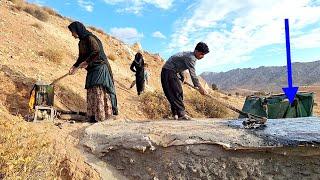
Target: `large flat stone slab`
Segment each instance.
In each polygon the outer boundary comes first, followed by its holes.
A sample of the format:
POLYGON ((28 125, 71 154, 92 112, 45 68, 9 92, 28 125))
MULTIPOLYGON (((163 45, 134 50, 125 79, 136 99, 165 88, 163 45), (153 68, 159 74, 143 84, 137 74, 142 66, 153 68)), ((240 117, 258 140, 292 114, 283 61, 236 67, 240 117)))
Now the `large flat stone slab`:
POLYGON ((112 150, 120 148, 140 150, 144 152, 147 148, 153 150, 157 147, 165 147, 181 145, 202 144, 204 143, 209 144, 218 144, 228 148, 251 147, 264 146, 268 146, 264 139, 253 134, 246 131, 248 130, 229 127, 227 121, 223 120, 208 120, 186 121, 179 121, 165 120, 163 121, 135 122, 116 122, 118 121, 105 122, 93 125, 87 128, 85 132, 85 136, 82 142, 87 146, 91 148, 93 152, 100 152, 108 149, 112 150))
POLYGON ((84 138, 82 140, 83 145, 89 148, 93 154, 112 165, 130 179, 319 179, 320 153, 319 118, 304 118, 302 119, 290 119, 268 120, 266 126, 258 129, 244 129, 241 124, 242 120, 201 119, 193 121, 175 121, 171 120, 140 122, 113 121, 94 124, 86 129, 84 138))
POLYGON ((86 130, 85 136, 82 142, 96 153, 102 150, 120 148, 133 149, 145 151, 147 149, 154 150, 157 146, 166 147, 177 145, 206 144, 214 144, 221 145, 227 149, 241 149, 292 146, 311 145, 316 146, 320 146, 320 118, 312 117, 314 118, 276 119, 268 120, 266 126, 256 129, 244 129, 241 124, 243 120, 231 120, 205 119, 193 121, 174 121, 170 120, 141 122, 124 122, 114 121, 99 123, 89 127, 86 130))
MULTIPOLYGON (((310 146, 308 145, 315 146, 320 146, 320 117, 305 117, 307 118, 277 119, 272 119, 268 120, 266 125, 258 129, 247 130, 248 133, 251 133, 265 140, 269 144, 273 146, 310 146)), ((230 121, 229 124, 231 127, 238 128, 242 128, 240 121, 230 121)))

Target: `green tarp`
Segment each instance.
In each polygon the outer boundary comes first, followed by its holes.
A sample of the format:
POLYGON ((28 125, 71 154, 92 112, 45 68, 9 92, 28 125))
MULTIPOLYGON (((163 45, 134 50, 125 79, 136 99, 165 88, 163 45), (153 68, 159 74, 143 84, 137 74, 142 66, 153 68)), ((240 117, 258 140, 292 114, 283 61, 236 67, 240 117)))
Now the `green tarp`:
MULTIPOLYGON (((299 92, 296 96, 293 104, 291 106, 285 94, 276 95, 272 95, 267 97, 260 96, 250 96, 246 97, 245 103, 243 107, 242 111, 250 113, 271 119, 289 118, 302 117, 307 117, 312 116, 314 100, 314 94, 312 93, 299 92)), ((238 118, 244 118, 241 114, 238 118)))

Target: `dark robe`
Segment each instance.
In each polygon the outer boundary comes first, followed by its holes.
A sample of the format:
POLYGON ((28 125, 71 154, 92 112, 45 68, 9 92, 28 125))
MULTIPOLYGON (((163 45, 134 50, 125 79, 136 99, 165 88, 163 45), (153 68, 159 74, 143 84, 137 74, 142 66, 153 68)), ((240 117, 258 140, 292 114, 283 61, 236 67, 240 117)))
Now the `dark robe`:
POLYGON ((130 68, 134 73, 135 71, 136 81, 137 92, 139 96, 144 90, 144 85, 145 81, 144 74, 144 60, 141 54, 140 55, 136 55, 135 59, 132 63, 130 67, 130 68))
POLYGON ((86 83, 85 88, 87 89, 91 88, 95 86, 103 86, 110 96, 112 105, 113 114, 116 115, 118 114, 117 101, 116 93, 114 87, 113 74, 109 63, 107 57, 104 52, 103 46, 100 40, 94 35, 90 32, 86 30, 85 26, 79 22, 72 22, 68 27, 70 31, 76 32, 80 39, 79 44, 79 55, 77 60, 74 66, 77 67, 83 62, 86 61, 88 64, 87 70, 86 83))

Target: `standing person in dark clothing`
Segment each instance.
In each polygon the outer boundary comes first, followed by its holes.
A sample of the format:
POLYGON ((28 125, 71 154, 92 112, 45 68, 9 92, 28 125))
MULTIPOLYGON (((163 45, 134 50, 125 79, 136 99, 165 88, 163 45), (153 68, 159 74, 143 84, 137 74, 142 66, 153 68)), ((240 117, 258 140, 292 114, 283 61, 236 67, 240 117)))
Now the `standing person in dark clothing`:
POLYGON ((130 67, 131 71, 135 72, 136 80, 136 82, 137 92, 139 96, 144 90, 144 85, 145 81, 144 74, 144 60, 142 55, 139 51, 137 54, 136 52, 135 58, 130 67))
POLYGON ((199 82, 195 72, 195 67, 196 61, 202 59, 205 54, 209 53, 209 49, 207 45, 203 42, 199 42, 196 46, 194 52, 184 52, 178 53, 170 57, 166 62, 162 69, 161 76, 161 82, 163 90, 171 106, 171 110, 174 117, 174 119, 191 120, 191 119, 185 112, 185 107, 183 101, 183 92, 182 87, 180 81, 184 82, 184 78, 183 73, 184 70, 189 70, 190 75, 194 86, 198 88, 199 92, 203 95, 207 93, 206 91, 199 82), (179 73, 180 79, 178 76, 179 73))
POLYGON ((69 74, 72 75, 80 68, 85 68, 87 71, 85 89, 87 89, 87 116, 90 122, 94 122, 103 121, 107 119, 113 115, 118 115, 117 100, 115 91, 112 71, 106 55, 105 55, 101 41, 94 35, 86 29, 82 23, 76 21, 71 23, 68 27, 74 37, 80 39, 79 44, 79 55, 77 60, 75 64, 69 69, 69 74))

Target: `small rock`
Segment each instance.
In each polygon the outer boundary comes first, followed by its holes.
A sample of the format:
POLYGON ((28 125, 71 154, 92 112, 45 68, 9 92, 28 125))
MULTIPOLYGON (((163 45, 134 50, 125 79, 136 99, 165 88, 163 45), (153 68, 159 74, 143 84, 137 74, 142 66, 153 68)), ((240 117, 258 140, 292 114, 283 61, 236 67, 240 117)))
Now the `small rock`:
POLYGON ((189 167, 193 173, 197 173, 197 169, 193 166, 189 166, 189 167))
POLYGON ((184 163, 178 162, 179 165, 182 170, 186 170, 186 165, 184 163))
POLYGON ((133 164, 134 162, 134 160, 132 159, 130 159, 130 163, 133 164))
POLYGON ((119 170, 124 170, 125 168, 121 166, 117 166, 116 169, 119 170))

